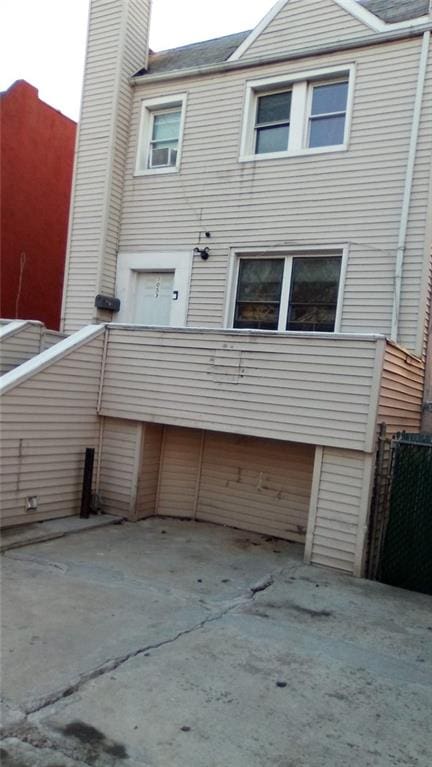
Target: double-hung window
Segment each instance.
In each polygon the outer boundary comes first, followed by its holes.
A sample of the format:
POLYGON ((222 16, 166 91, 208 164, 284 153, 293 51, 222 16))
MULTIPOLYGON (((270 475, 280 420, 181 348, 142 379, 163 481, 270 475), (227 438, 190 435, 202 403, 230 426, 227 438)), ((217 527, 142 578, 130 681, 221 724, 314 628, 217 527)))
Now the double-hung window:
POLYGON ((345 129, 348 92, 348 80, 315 84, 310 85, 310 101, 311 105, 308 129, 308 148, 343 145, 345 129))
POLYGON ((342 253, 329 253, 268 256, 246 256, 238 258, 238 270, 233 323, 233 328, 289 331, 316 332, 335 332, 337 320, 342 258, 342 253))
POLYGON ((152 121, 151 134, 148 157, 148 168, 176 167, 177 162, 181 115, 181 109, 175 108, 152 113, 152 121))
POLYGON ((256 119, 255 132, 255 152, 259 154, 271 152, 286 151, 288 147, 291 107, 291 90, 260 96, 257 99, 256 119))
POLYGON ((139 133, 137 157, 135 174, 140 175, 148 173, 157 173, 176 172, 180 166, 181 150, 185 110, 186 96, 184 95, 165 97, 161 99, 143 101, 139 133))
POLYGON ((260 80, 247 83, 245 112, 240 157, 242 161, 347 149, 352 101, 354 69, 351 64, 345 69, 333 68, 296 75, 289 79, 282 77, 260 80))

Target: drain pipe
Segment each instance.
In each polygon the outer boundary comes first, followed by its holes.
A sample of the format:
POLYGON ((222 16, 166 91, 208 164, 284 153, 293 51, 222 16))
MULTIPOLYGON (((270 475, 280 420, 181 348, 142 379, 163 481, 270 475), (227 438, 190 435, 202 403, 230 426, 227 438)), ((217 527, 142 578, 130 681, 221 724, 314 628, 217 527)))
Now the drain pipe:
POLYGON ((409 215, 417 149, 427 69, 430 40, 430 31, 426 31, 423 36, 414 109, 404 191, 402 207, 395 269, 391 337, 392 341, 397 342, 399 334, 399 323, 401 296, 402 281, 409 215))

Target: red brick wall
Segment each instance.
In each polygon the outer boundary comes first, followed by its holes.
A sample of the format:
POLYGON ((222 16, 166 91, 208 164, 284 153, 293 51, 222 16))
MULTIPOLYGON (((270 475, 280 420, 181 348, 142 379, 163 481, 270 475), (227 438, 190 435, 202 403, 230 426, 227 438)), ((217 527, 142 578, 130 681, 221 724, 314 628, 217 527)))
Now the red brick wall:
POLYGON ((42 321, 51 329, 59 329, 64 268, 76 127, 74 122, 39 99, 37 89, 23 81, 18 81, 0 96, 1 126, 1 298, 0 315, 5 318, 34 319, 42 321))

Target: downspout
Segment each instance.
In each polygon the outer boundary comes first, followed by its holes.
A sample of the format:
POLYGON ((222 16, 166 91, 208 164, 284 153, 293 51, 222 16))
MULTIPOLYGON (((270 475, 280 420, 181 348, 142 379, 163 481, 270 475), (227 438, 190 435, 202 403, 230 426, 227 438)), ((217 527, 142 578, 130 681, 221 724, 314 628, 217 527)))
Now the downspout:
POLYGON ((417 87, 414 108, 410 142, 404 190, 399 233, 395 269, 391 337, 391 341, 398 342, 402 280, 407 236, 409 213, 411 200, 418 141, 427 70, 430 39, 430 31, 426 31, 423 36, 419 67, 417 87))

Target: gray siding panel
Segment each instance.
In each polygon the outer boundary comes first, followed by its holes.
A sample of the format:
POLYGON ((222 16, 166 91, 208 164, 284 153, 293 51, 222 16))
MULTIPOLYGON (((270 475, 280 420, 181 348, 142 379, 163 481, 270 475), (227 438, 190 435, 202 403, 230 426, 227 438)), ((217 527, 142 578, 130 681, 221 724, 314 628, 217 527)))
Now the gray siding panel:
POLYGON ((165 427, 163 438, 157 502, 157 515, 185 518, 195 518, 199 478, 199 465, 202 434, 199 430, 170 427, 165 427))
POLYGON ((133 490, 135 479, 135 471, 137 446, 141 425, 135 422, 119 419, 103 418, 101 456, 99 472, 98 492, 100 496, 102 507, 105 512, 134 519, 135 517, 133 490))
POLYGON ((104 415, 197 428, 201 428, 316 444, 342 445, 362 450, 368 440, 368 425, 375 408, 374 371, 377 350, 376 341, 327 336, 315 337, 252 333, 139 329, 129 330, 110 326, 100 412, 104 415))
POLYGON ((1 410, 2 433, 1 442, 3 471, 1 493, 1 525, 17 524, 79 513, 85 447, 98 447, 98 426, 97 407, 104 336, 102 327, 97 335, 78 348, 70 350, 66 356, 56 360, 2 395, 1 410), (25 505, 27 496, 38 496, 38 509, 36 513, 26 512, 25 505))
POLYGON ((148 517, 156 514, 157 496, 158 488, 159 472, 163 434, 163 427, 158 424, 144 424, 140 466, 139 473, 136 514, 137 519, 148 517))
POLYGON ((401 431, 418 432, 421 428, 423 393, 425 370, 424 362, 406 353, 404 349, 389 343, 386 348, 384 359, 379 401, 378 422, 386 423, 389 434, 401 431))
POLYGON ((6 335, 0 339, 0 376, 12 370, 24 362, 39 354, 41 345, 42 329, 42 325, 29 323, 24 325, 14 333, 6 335))
POLYGON ((145 0, 94 0, 91 4, 86 66, 78 140, 78 153, 74 179, 73 205, 70 227, 66 285, 63 309, 66 331, 71 332, 92 321, 95 315, 94 300, 97 293, 114 294, 114 288, 124 174, 124 169, 132 95, 129 78, 142 65, 146 48, 150 3, 145 0))
MULTIPOLYGON (((393 294, 392 287, 421 43, 419 38, 303 60, 210 76, 136 86, 127 163, 120 243, 121 253, 157 252, 171 249, 192 249, 197 243, 198 231, 211 231, 211 255, 207 263, 194 258, 191 286, 188 325, 217 327, 223 324, 227 288, 229 253, 237 248, 260 248, 347 243, 349 250, 341 329, 345 332, 390 332, 393 294), (356 64, 353 119, 348 152, 238 163, 246 80, 273 75, 287 75, 331 65, 343 65, 356 64), (188 95, 181 173, 134 177, 141 100, 186 91, 188 95)), ((424 259, 426 215, 425 191, 431 169, 424 159, 432 149, 431 114, 424 108, 407 245, 401 315, 401 343, 414 349, 419 312, 418 292, 424 259)), ((429 70, 427 89, 430 94, 432 78, 429 70)))
POLYGON ((371 35, 370 28, 345 11, 332 0, 288 0, 285 6, 250 46, 241 57, 242 61, 271 55, 284 54, 324 45, 328 45, 371 35))
POLYGON ((318 487, 318 495, 315 512, 315 519, 311 552, 311 561, 315 564, 327 566, 359 575, 358 550, 360 537, 364 535, 364 525, 368 503, 370 477, 370 462, 364 454, 345 450, 324 448, 318 487))

